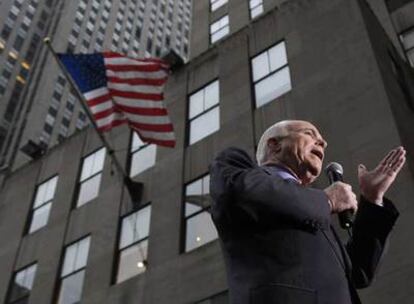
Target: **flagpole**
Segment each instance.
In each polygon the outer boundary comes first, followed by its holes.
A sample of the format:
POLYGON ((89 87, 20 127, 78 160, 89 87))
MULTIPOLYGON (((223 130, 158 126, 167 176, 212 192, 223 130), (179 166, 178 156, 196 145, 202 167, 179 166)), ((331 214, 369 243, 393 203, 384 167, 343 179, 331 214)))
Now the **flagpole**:
POLYGON ((103 144, 107 150, 116 168, 121 175, 130 195, 133 200, 134 206, 136 206, 140 203, 141 199, 142 189, 143 185, 141 183, 133 181, 126 173, 124 169, 114 154, 114 150, 113 150, 104 136, 98 129, 98 127, 92 115, 92 114, 87 106, 87 102, 69 73, 67 72, 66 68, 62 63, 53 48, 49 37, 45 37, 43 41, 55 59, 76 95, 76 96, 80 101, 81 106, 88 117, 96 132, 103 144))

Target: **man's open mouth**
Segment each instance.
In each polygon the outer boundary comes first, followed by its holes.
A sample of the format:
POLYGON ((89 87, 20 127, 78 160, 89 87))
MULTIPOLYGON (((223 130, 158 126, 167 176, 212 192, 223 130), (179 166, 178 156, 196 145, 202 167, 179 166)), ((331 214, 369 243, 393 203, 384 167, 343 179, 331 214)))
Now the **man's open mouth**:
POLYGON ((315 155, 322 161, 324 156, 323 152, 322 152, 318 150, 312 150, 311 153, 315 155))

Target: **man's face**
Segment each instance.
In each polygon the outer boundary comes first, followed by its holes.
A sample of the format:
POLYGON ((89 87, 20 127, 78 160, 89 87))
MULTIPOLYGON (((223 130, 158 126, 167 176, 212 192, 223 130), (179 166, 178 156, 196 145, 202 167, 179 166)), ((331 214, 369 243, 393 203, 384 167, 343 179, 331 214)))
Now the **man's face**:
POLYGON ((281 162, 288 166, 291 170, 295 172, 303 184, 311 184, 321 173, 325 149, 327 145, 326 141, 322 137, 318 130, 311 123, 304 121, 295 121, 288 125, 288 135, 278 140, 277 157, 281 162))

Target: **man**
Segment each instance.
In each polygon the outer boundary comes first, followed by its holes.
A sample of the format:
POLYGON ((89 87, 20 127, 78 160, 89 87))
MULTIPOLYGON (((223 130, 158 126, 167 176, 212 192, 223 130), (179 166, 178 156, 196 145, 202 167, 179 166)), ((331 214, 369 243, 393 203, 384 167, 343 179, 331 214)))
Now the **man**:
POLYGON ((384 195, 405 163, 405 150, 401 147, 393 150, 370 172, 361 164, 358 169, 361 198, 359 205, 350 185, 338 181, 322 191, 308 187, 321 173, 326 143, 315 126, 305 121, 283 121, 272 126, 263 134, 258 146, 257 157, 258 167, 242 149, 230 148, 220 153, 210 167, 211 178, 212 216, 220 237, 227 269, 231 304, 350 304, 361 303, 355 288, 366 288, 372 281, 386 244, 387 237, 399 214, 394 206, 384 195), (352 231, 353 235, 346 246, 342 245, 331 224, 331 215, 350 209, 356 211, 358 207, 352 231))

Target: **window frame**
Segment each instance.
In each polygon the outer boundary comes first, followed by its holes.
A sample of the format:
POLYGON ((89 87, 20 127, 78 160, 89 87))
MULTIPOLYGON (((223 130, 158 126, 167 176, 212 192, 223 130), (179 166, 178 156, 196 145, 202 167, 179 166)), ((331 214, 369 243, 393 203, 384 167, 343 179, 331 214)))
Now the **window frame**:
POLYGON ((94 150, 86 155, 82 157, 80 164, 79 172, 77 180, 77 189, 73 208, 76 209, 88 204, 90 202, 96 199, 99 195, 99 193, 102 181, 103 172, 105 168, 105 164, 107 155, 107 150, 105 146, 100 146, 100 147, 94 150), (102 149, 106 150, 105 151, 102 169, 99 171, 90 176, 89 176, 83 180, 81 180, 84 163, 85 159, 102 149), (101 179, 99 183, 98 193, 97 196, 90 200, 82 203, 83 204, 79 205, 79 197, 82 186, 82 184, 89 180, 90 180, 100 174, 102 174, 101 179))
POLYGON ((151 231, 151 224, 153 215, 152 208, 152 202, 148 202, 143 204, 137 208, 135 208, 129 212, 121 216, 119 220, 118 225, 117 241, 115 245, 115 250, 114 269, 112 277, 112 285, 117 285, 127 281, 136 277, 145 272, 148 265, 148 259, 149 239, 151 231), (139 244, 147 241, 147 248, 146 259, 142 260, 146 268, 141 272, 128 278, 118 282, 118 274, 120 265, 120 261, 122 252, 139 244), (124 219, 134 214, 139 212, 148 207, 150 207, 149 225, 148 230, 148 235, 144 237, 141 237, 137 240, 125 246, 121 249, 122 230, 123 224, 124 219))
POLYGON ((230 19, 229 14, 227 14, 212 22, 209 27, 209 38, 210 45, 213 45, 219 41, 223 39, 230 34, 230 19), (221 31, 227 27, 228 29, 228 33, 221 37, 213 41, 213 35, 221 31), (214 24, 221 23, 223 19, 225 19, 225 18, 228 20, 226 25, 225 26, 221 26, 220 28, 213 32, 212 31, 212 27, 214 24))
POLYGON ((19 303, 21 300, 30 298, 31 292, 36 279, 36 275, 38 268, 38 263, 39 262, 35 261, 33 262, 28 264, 14 271, 12 275, 10 282, 9 280, 9 285, 7 291, 6 297, 5 304, 10 304, 19 303), (36 266, 32 286, 32 288, 29 293, 23 296, 17 298, 13 300, 10 299, 12 295, 12 291, 17 274, 22 272, 34 266, 36 266))
MULTIPOLYGON (((211 205, 206 207, 201 207, 201 209, 187 216, 186 213, 186 194, 187 186, 199 180, 202 180, 208 176, 212 176, 207 172, 185 183, 182 189, 182 201, 181 220, 182 218, 181 225, 181 230, 180 237, 181 235, 180 249, 180 253, 185 254, 192 252, 196 250, 217 240, 218 238, 211 240, 191 249, 187 251, 186 249, 187 241, 186 243, 187 238, 188 220, 197 216, 205 212, 211 214, 211 205)), ((211 198, 210 190, 208 194, 211 198)))
POLYGON ((129 151, 128 153, 129 155, 126 168, 127 167, 129 169, 127 173, 130 178, 132 178, 141 174, 148 170, 149 170, 155 166, 157 162, 157 147, 155 144, 143 142, 143 145, 139 147, 134 150, 132 150, 133 146, 134 134, 134 132, 137 133, 136 135, 142 143, 142 141, 136 131, 132 130, 131 129, 130 136, 130 140, 129 151), (131 171, 133 163, 133 159, 135 154, 151 146, 152 145, 154 145, 155 153, 155 160, 153 165, 133 175, 131 175, 131 171))
MULTIPOLYGON (((92 238, 90 233, 89 233, 65 245, 62 251, 60 259, 60 264, 58 274, 58 281, 57 281, 55 290, 54 299, 53 303, 57 303, 59 300, 61 292, 62 284, 63 280, 64 280, 69 277, 79 273, 84 270, 86 275, 86 270, 88 263, 92 241, 92 238), (68 248, 75 244, 80 242, 88 237, 89 239, 89 243, 87 256, 85 265, 82 267, 65 275, 62 275, 64 267, 66 252, 68 248)), ((82 284, 82 288, 81 297, 82 297, 85 280, 83 280, 82 284)))
POLYGON ((292 90, 292 79, 290 71, 287 48, 287 44, 285 38, 274 43, 268 47, 261 51, 256 54, 250 58, 251 79, 253 96, 253 109, 257 109, 262 107, 268 104, 286 94, 292 90), (257 103, 256 89, 256 85, 268 78, 275 75, 280 72, 286 68, 288 68, 289 76, 289 80, 291 88, 290 90, 258 106, 257 103), (258 57, 267 52, 268 65, 270 68, 270 59, 269 50, 281 44, 284 43, 285 47, 284 49, 286 54, 286 63, 274 70, 254 81, 254 73, 253 60, 258 57))
POLYGON ((51 209, 49 212, 48 218, 45 225, 40 227, 33 231, 31 231, 31 228, 33 221, 35 211, 49 204, 51 205, 50 208, 52 208, 53 202, 55 198, 57 188, 59 180, 59 174, 55 174, 50 177, 46 179, 42 182, 36 185, 36 187, 34 193, 32 197, 32 202, 30 212, 26 226, 25 230, 25 234, 31 234, 35 233, 45 227, 46 227, 49 221, 51 209), (42 202, 39 206, 35 207, 35 202, 38 191, 40 187, 46 183, 50 182, 53 178, 57 178, 57 179, 53 195, 51 199, 45 202, 42 202))
POLYGON ((187 124, 186 129, 186 140, 187 146, 191 146, 198 143, 199 142, 215 133, 219 131, 221 126, 220 121, 220 79, 217 77, 207 83, 201 87, 193 91, 187 96, 186 123, 187 124), (219 113, 219 126, 218 130, 192 143, 190 142, 191 134, 191 122, 192 122, 197 119, 216 108, 218 107, 219 113), (191 97, 202 90, 205 90, 208 86, 212 85, 212 84, 217 81, 218 83, 218 102, 212 106, 206 109, 203 109, 203 111, 190 118, 190 101, 191 97))
POLYGON ((223 6, 228 4, 228 0, 225 0, 225 2, 216 7, 214 7, 214 3, 215 5, 218 1, 219 2, 223 0, 209 0, 210 12, 214 12, 218 10, 219 8, 223 7, 223 6))
POLYGON ((264 7, 263 0, 260 0, 260 3, 253 7, 251 5, 252 1, 255 1, 253 0, 249 0, 249 11, 250 19, 252 20, 256 18, 262 14, 264 13, 264 7), (253 11, 261 6, 262 11, 259 13, 253 16, 253 11))

